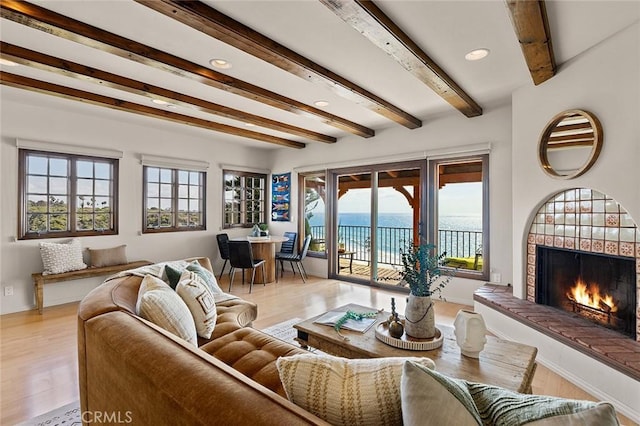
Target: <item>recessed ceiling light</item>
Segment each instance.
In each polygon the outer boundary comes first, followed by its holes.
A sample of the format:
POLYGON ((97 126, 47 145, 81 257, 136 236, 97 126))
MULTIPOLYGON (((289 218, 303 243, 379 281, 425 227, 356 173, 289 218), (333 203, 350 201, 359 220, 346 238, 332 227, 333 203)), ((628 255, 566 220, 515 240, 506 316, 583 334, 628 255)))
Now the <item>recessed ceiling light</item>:
POLYGON ((315 105, 319 107, 325 107, 329 105, 329 103, 328 101, 320 100, 319 101, 315 101, 314 104, 315 105))
POLYGON ((152 99, 151 101, 156 104, 165 106, 172 105, 169 102, 159 99, 152 99))
POLYGON ((471 51, 465 55, 465 59, 469 61, 474 61, 482 59, 489 55, 489 49, 483 48, 479 48, 481 49, 476 49, 471 51))
POLYGON ((209 62, 213 67, 221 69, 228 69, 232 67, 232 64, 226 60, 218 58, 214 58, 209 61, 209 62))
POLYGON ((0 58, 0 63, 1 65, 10 66, 18 66, 19 64, 15 62, 2 58, 0 58))

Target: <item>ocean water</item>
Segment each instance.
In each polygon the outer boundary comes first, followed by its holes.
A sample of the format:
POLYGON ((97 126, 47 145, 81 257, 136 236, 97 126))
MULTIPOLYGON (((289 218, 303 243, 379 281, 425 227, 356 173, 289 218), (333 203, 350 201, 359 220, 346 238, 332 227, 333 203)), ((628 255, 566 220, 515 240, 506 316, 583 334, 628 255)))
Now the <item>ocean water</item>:
MULTIPOLYGON (((482 231, 482 220, 480 216, 442 216, 440 219, 440 229, 447 230, 478 231, 482 231)), ((378 219, 378 227, 385 227, 412 228, 412 213, 380 213, 378 219)), ((367 213, 341 213, 339 216, 339 226, 370 226, 370 215, 367 213)), ((315 213, 309 222, 313 226, 324 226, 324 213, 315 213)))
MULTIPOLYGON (((482 220, 481 216, 441 216, 438 249, 441 253, 446 251, 448 257, 472 257, 476 251, 481 249, 481 240, 482 220)), ((377 237, 379 249, 378 254, 379 262, 395 264, 400 264, 399 251, 413 240, 412 213, 380 213, 378 219, 378 233, 377 237)), ((366 213, 340 213, 339 218, 339 240, 345 243, 346 250, 357 252, 354 258, 362 260, 370 260, 370 215, 366 213)), ((324 214, 318 212, 311 218, 310 223, 314 230, 314 236, 324 236, 324 223, 324 214)))

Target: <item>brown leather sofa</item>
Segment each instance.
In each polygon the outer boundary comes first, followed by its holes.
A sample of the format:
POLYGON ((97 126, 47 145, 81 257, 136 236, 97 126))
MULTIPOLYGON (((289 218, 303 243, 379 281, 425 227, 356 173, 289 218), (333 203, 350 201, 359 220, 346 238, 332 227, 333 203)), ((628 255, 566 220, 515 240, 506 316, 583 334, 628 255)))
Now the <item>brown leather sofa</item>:
MULTIPOLYGON (((250 322, 257 317, 257 305, 240 299, 231 300, 217 304, 217 322, 212 339, 199 341, 199 349, 136 315, 135 309, 138 291, 142 278, 138 276, 126 276, 107 281, 87 295, 80 304, 78 315, 78 343, 80 398, 83 423, 121 423, 157 425, 269 425, 328 424, 290 402, 286 399, 275 365, 276 358, 305 352, 299 348, 276 339, 250 327, 250 322)), ((207 258, 199 258, 199 262, 211 271, 211 265, 207 258)))

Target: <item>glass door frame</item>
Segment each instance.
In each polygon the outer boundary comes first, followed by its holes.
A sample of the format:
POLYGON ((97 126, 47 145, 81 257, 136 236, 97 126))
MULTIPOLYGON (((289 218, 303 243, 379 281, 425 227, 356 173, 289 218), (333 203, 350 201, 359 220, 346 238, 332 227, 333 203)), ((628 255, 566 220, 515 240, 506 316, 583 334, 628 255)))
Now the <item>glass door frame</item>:
POLYGON ((404 289, 394 284, 388 284, 375 280, 377 273, 377 232, 373 232, 377 229, 378 207, 378 173, 388 170, 409 169, 419 169, 420 217, 417 232, 420 238, 426 238, 426 227, 428 210, 427 205, 428 172, 426 159, 418 159, 399 162, 375 164, 326 170, 327 212, 327 220, 326 247, 328 258, 328 274, 329 278, 365 284, 372 286, 399 290, 404 289), (338 254, 338 177, 347 174, 364 174, 371 173, 371 207, 370 211, 371 229, 371 250, 370 275, 368 280, 346 275, 339 275, 338 254))

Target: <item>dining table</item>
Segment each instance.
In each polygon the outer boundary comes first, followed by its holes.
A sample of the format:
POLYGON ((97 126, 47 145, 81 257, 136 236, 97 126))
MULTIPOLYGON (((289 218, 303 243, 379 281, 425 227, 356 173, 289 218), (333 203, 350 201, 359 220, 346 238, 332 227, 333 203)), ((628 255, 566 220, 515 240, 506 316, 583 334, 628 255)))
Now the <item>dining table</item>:
MULTIPOLYGON (((258 237, 247 236, 243 237, 235 237, 230 239, 233 241, 249 241, 251 244, 253 259, 260 259, 265 261, 265 272, 266 276, 264 282, 269 283, 274 282, 276 278, 276 262, 275 258, 276 250, 276 244, 284 242, 288 240, 288 238, 283 236, 272 236, 258 237)), ((263 283, 262 268, 256 268, 256 274, 254 284, 263 283)), ((246 278, 250 281, 250 276, 246 278)))

